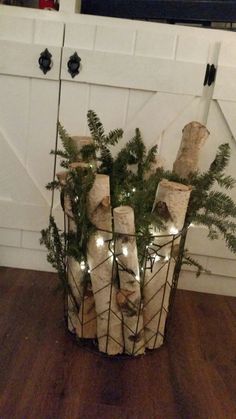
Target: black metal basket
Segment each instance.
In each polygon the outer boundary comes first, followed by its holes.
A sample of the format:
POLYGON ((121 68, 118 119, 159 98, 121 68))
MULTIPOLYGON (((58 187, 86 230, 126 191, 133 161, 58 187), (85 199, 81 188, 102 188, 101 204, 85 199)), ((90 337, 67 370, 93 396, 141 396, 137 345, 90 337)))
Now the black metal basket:
MULTIPOLYGON (((108 346, 111 342, 120 346, 117 356, 135 356, 159 347, 165 342, 168 330, 181 263, 183 244, 186 234, 184 230, 175 234, 154 235, 148 238, 133 235, 134 239, 142 241, 142 253, 139 257, 140 264, 139 268, 140 274, 139 279, 129 269, 120 258, 120 254, 115 253, 116 241, 122 236, 116 233, 106 232, 110 234, 110 238, 103 244, 109 252, 108 256, 100 263, 87 273, 88 279, 97 268, 101 269, 103 264, 106 264, 109 258, 112 262, 112 272, 116 271, 116 275, 112 274, 109 282, 105 283, 100 289, 93 290, 93 281, 85 283, 82 293, 78 288, 76 279, 70 270, 70 262, 67 263, 67 277, 68 287, 65 299, 65 312, 68 328, 73 334, 79 345, 99 352, 99 340, 105 340, 105 347, 103 343, 102 353, 106 355, 109 353, 108 346), (113 333, 111 320, 112 316, 117 316, 112 307, 112 299, 116 293, 117 304, 120 310, 120 317, 122 325, 122 330, 129 330, 131 340, 133 340, 132 349, 126 347, 125 339, 121 342, 117 340, 113 333), (135 281, 139 282, 140 296, 134 305, 132 300, 126 295, 120 286, 119 277, 119 272, 125 272, 135 281), (104 292, 105 288, 111 299, 105 310, 101 307, 95 309, 95 301, 99 293, 104 292), (105 316, 106 326, 106 332, 100 337, 94 330, 97 321, 100 315, 105 316), (135 319, 132 323, 135 327, 130 327, 130 323, 125 306, 131 307, 135 319), (87 330, 93 330, 90 337, 87 330)), ((99 233, 104 232, 98 229, 99 233)))

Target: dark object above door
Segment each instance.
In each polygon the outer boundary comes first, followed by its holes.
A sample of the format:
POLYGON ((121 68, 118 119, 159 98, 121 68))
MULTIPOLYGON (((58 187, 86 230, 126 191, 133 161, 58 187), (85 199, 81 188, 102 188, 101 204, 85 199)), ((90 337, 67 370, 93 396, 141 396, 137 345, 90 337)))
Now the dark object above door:
POLYGON ((236 21, 236 0, 180 0, 182 1, 174 0, 102 0, 82 0, 82 13, 87 14, 134 19, 157 20, 163 20, 175 23, 176 22, 196 22, 200 23, 209 22, 232 22, 236 21))

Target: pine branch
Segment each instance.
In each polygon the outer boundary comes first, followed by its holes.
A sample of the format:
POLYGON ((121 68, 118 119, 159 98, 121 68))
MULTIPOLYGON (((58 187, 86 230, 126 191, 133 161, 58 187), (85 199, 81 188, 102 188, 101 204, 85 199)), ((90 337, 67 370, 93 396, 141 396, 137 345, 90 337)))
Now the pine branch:
POLYGON ((68 156, 66 158, 71 162, 76 161, 77 156, 78 154, 78 152, 77 148, 72 139, 64 128, 59 122, 58 124, 58 130, 60 138, 61 138, 62 144, 65 150, 65 154, 68 156))
POLYGON ((236 206, 233 201, 229 196, 224 193, 216 191, 210 191, 207 198, 205 200, 204 205, 204 209, 205 207, 207 213, 209 212, 213 214, 217 214, 218 216, 227 217, 227 216, 236 217, 236 206))
POLYGON ((51 150, 50 153, 51 155, 55 155, 59 157, 66 158, 64 159, 69 159, 70 156, 65 151, 61 150, 51 150))
POLYGON ((116 129, 111 131, 110 131, 106 137, 105 140, 106 145, 110 145, 112 146, 118 143, 118 141, 122 138, 123 134, 123 130, 121 129, 116 129))
POLYGON ((46 189, 48 190, 52 190, 59 189, 60 187, 60 182, 56 180, 50 182, 46 185, 46 189))
POLYGON ((105 134, 103 126, 99 118, 94 111, 90 110, 89 110, 87 114, 88 125, 90 130, 90 132, 94 141, 96 146, 99 146, 104 145, 105 141, 105 134))
POLYGON ((143 171, 146 172, 150 170, 152 163, 154 163, 157 155, 158 146, 156 145, 149 150, 145 159, 143 163, 143 171))
POLYGON ((66 272, 65 259, 66 254, 65 245, 65 237, 63 233, 61 233, 56 224, 54 217, 50 216, 49 220, 49 224, 48 228, 41 231, 41 235, 40 244, 44 244, 48 250, 47 261, 57 270, 59 278, 61 281, 63 288, 67 288, 66 272))
POLYGON ((194 267, 197 269, 196 272, 196 277, 199 277, 202 273, 211 274, 211 271, 208 270, 203 267, 197 260, 190 256, 185 252, 187 252, 185 249, 182 261, 182 265, 186 265, 194 267))
POLYGON ((96 149, 95 144, 89 144, 84 146, 83 146, 80 151, 81 156, 83 161, 87 162, 91 160, 95 160, 96 158, 96 149))
POLYGON ((236 184, 236 180, 229 175, 219 174, 220 175, 216 176, 216 180, 220 187, 224 187, 226 189, 230 189, 234 188, 236 184))

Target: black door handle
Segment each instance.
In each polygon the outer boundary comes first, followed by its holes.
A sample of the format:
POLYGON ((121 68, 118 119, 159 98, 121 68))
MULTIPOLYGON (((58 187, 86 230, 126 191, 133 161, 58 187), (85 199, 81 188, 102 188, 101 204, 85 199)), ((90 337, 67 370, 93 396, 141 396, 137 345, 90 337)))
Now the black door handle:
POLYGON ((44 72, 42 73, 46 74, 49 70, 50 71, 52 67, 52 54, 48 51, 47 47, 40 55, 40 56, 38 61, 40 69, 44 72))
POLYGON ((68 70, 68 71, 71 75, 72 78, 74 78, 79 72, 80 67, 81 59, 78 55, 76 51, 69 59, 67 64, 68 70))

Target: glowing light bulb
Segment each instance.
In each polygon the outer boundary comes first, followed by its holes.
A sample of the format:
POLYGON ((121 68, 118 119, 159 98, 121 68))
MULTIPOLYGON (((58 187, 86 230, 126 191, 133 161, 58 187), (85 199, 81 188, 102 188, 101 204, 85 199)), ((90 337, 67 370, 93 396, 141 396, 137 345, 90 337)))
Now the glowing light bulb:
POLYGON ((177 234, 178 234, 178 230, 174 227, 171 227, 169 231, 169 233, 174 235, 177 234))
POLYGON ((136 190, 135 186, 133 189, 132 187, 132 192, 135 192, 136 190))
POLYGON ((128 256, 128 249, 125 245, 122 249, 122 252, 124 256, 128 256))
POLYGON ((161 259, 159 255, 155 255, 155 262, 160 261, 160 259, 161 259))
POLYGON ((82 271, 85 270, 86 266, 84 261, 81 261, 80 266, 80 267, 82 271))
POLYGON ((102 247, 104 244, 104 239, 101 237, 100 237, 96 239, 96 246, 98 247, 102 247))
POLYGON ((89 268, 88 271, 89 275, 91 271, 90 270, 89 268))
POLYGON ((170 258, 167 254, 164 259, 165 261, 169 261, 170 258))

